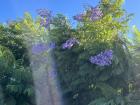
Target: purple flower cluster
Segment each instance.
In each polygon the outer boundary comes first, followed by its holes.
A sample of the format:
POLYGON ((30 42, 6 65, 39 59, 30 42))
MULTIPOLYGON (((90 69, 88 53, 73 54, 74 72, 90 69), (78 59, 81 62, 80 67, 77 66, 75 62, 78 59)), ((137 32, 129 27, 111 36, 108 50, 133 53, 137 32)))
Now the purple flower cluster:
POLYGON ((37 11, 38 15, 42 17, 42 18, 51 17, 51 11, 50 11, 46 9, 38 9, 37 11))
POLYGON ((94 64, 101 66, 107 66, 112 64, 111 59, 112 61, 113 55, 113 51, 111 50, 107 50, 103 52, 102 52, 99 54, 95 56, 91 56, 89 60, 90 60, 91 63, 94 64))
POLYGON ((74 44, 78 44, 79 43, 77 39, 73 38, 71 38, 66 41, 66 42, 62 44, 62 48, 64 49, 68 49, 66 48, 71 49, 69 48, 73 47, 74 44))
POLYGON ((46 45, 45 43, 41 43, 37 44, 32 47, 32 53, 35 54, 39 54, 44 52, 50 49, 54 49, 55 47, 55 43, 52 42, 46 45))
POLYGON ((72 18, 75 18, 73 19, 78 21, 80 22, 83 21, 84 15, 85 14, 78 14, 72 18))
POLYGON ((91 12, 90 19, 93 21, 100 19, 103 15, 103 13, 99 7, 94 7, 96 8, 91 7, 91 12))
MULTIPOLYGON (((103 12, 101 10, 98 6, 94 7, 90 7, 89 12, 92 14, 88 15, 88 17, 91 21, 95 21, 99 19, 103 16, 103 12)), ((74 16, 74 19, 80 22, 82 22, 84 18, 86 15, 84 14, 76 14, 78 15, 74 16)))
POLYGON ((38 14, 41 18, 41 23, 40 21, 41 26, 45 27, 46 28, 50 25, 51 21, 51 19, 52 15, 51 17, 51 11, 50 11, 46 9, 38 9, 37 12, 38 14))
POLYGON ((47 18, 45 19, 41 19, 40 25, 43 27, 47 28, 50 24, 51 23, 51 19, 47 18))

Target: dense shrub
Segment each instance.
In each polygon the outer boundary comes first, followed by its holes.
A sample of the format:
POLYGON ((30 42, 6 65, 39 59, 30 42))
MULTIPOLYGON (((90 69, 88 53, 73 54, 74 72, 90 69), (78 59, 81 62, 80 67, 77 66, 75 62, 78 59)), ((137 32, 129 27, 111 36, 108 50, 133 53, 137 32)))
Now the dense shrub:
MULTIPOLYGON (((128 27, 128 23, 131 17, 131 14, 127 14, 125 10, 122 7, 123 0, 102 0, 97 7, 88 6, 83 13, 75 15, 74 18, 77 22, 77 27, 73 28, 65 16, 61 14, 57 14, 56 16, 52 16, 48 10, 43 9, 38 10, 39 16, 37 19, 33 20, 30 14, 26 13, 24 18, 16 21, 7 25, 7 27, 2 25, 0 27, 0 76, 1 89, 4 95, 0 99, 4 99, 3 103, 6 105, 35 105, 34 100, 35 93, 34 95, 32 74, 30 66, 30 56, 28 56, 29 51, 31 46, 37 43, 43 43, 48 44, 51 42, 55 43, 55 47, 52 51, 52 55, 54 56, 60 84, 65 105, 126 105, 130 103, 129 95, 134 91, 134 75, 133 71, 134 67, 134 62, 132 54, 133 53, 129 51, 134 51, 132 45, 131 48, 127 37, 128 27)), ((46 47, 34 49, 35 51, 47 49, 46 47)))

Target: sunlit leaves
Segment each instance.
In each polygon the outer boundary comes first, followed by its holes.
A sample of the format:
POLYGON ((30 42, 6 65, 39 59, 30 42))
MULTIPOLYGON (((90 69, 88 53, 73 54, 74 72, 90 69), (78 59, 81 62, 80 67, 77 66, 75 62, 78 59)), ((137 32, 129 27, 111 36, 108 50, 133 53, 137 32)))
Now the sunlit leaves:
POLYGON ((139 44, 140 44, 140 32, 135 25, 134 27, 133 25, 134 35, 134 43, 139 44))
POLYGON ((33 19, 29 13, 25 13, 24 18, 19 21, 16 25, 17 30, 18 30, 20 29, 23 33, 21 35, 25 42, 26 40, 26 43, 34 43, 36 41, 45 41, 47 37, 48 33, 47 35, 48 30, 47 30, 43 27, 40 25, 41 20, 42 19, 38 18, 35 20, 33 20, 33 19))
POLYGON ((32 90, 33 92, 33 88, 30 88, 30 92, 28 88, 30 84, 31 85, 33 86, 32 81, 32 75, 30 69, 25 66, 29 66, 28 62, 29 58, 27 58, 27 51, 23 42, 23 38, 22 34, 23 31, 20 26, 19 21, 16 21, 16 22, 8 24, 8 26, 7 27, 3 26, 0 30, 0 55, 1 53, 0 60, 0 81, 2 89, 3 92, 4 90, 3 96, 3 100, 5 105, 13 105, 24 104, 29 105, 27 104, 32 103, 30 100, 31 97, 33 98, 34 95, 31 96, 31 92, 32 90), (25 99, 28 97, 28 100, 25 99), (27 92, 26 90, 27 88, 27 92), (18 94, 18 98, 17 96, 18 94))
POLYGON ((2 66, 7 68, 15 66, 14 65, 15 60, 14 56, 11 51, 7 48, 3 46, 0 46, 0 64, 1 68, 2 66))

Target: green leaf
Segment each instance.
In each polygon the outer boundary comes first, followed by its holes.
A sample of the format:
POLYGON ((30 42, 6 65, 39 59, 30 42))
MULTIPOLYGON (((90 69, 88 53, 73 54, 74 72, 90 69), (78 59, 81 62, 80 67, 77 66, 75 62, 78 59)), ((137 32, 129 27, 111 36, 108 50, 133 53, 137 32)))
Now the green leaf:
POLYGON ((16 100, 11 96, 12 97, 7 97, 5 101, 4 105, 16 105, 16 100))
POLYGON ((97 83, 96 87, 100 89, 101 89, 101 91, 104 97, 109 98, 113 97, 113 96, 117 95, 117 91, 109 85, 105 83, 97 83))
POLYGON ((118 105, 120 104, 116 104, 113 100, 108 100, 104 98, 98 98, 100 99, 96 99, 88 104, 89 105, 118 105))
POLYGON ((111 79, 111 71, 109 70, 103 70, 101 74, 100 75, 98 80, 101 81, 105 81, 109 79, 110 77, 111 79))
POLYGON ((88 104, 89 105, 104 105, 106 101, 105 98, 98 98, 100 99, 96 99, 88 104))
POLYGON ((34 94, 34 93, 33 89, 34 91, 33 87, 28 87, 30 88, 26 88, 23 92, 25 95, 29 96, 33 96, 34 94))

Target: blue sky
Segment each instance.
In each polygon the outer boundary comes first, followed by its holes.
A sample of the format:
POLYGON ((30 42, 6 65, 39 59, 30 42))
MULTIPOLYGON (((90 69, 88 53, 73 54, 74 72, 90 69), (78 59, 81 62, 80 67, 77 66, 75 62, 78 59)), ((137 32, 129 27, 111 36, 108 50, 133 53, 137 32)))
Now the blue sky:
MULTIPOLYGON (((54 14, 58 13, 62 13, 69 17, 71 19, 72 19, 71 17, 76 14, 80 12, 82 12, 83 8, 84 5, 89 4, 95 6, 97 3, 98 5, 99 0, 1 0, 0 5, 0 22, 6 22, 8 20, 12 20, 23 16, 24 12, 29 12, 34 16, 36 16, 36 10, 40 8, 48 8, 48 9, 53 11, 54 14)), ((129 13, 134 13, 135 15, 135 16, 130 24, 130 28, 132 25, 136 25, 140 30, 140 0, 125 0, 124 7, 128 12, 129 13)))

